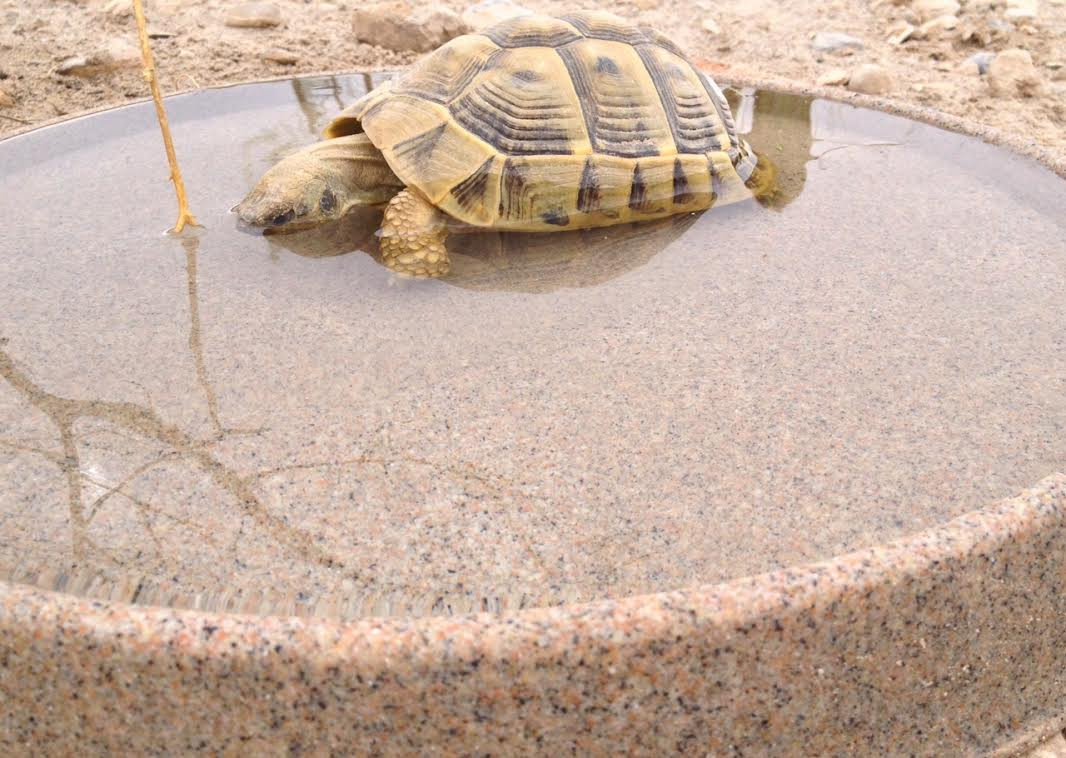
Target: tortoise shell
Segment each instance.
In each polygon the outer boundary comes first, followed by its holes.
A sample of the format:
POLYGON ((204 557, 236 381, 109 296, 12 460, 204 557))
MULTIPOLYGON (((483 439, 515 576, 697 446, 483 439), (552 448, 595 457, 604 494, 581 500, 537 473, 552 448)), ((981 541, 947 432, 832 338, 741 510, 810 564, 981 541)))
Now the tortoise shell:
POLYGON ((328 138, 364 131, 399 178, 453 218, 475 226, 527 231, 592 227, 649 219, 708 207, 725 194, 742 191, 758 160, 737 134, 726 98, 715 82, 694 67, 674 44, 650 28, 635 26, 607 12, 579 12, 557 18, 533 14, 507 20, 480 33, 458 37, 426 56, 400 77, 367 94, 341 113, 325 131, 328 138))

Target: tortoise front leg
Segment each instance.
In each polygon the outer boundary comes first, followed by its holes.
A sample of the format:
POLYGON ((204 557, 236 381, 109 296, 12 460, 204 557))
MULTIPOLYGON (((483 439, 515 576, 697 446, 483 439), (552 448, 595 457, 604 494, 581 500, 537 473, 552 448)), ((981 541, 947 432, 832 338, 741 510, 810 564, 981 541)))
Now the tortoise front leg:
POLYGON ((403 190, 390 201, 385 211, 381 228, 380 250, 385 265, 395 272, 414 276, 437 277, 447 273, 451 264, 444 243, 448 233, 447 218, 440 210, 418 195, 408 190, 403 190))

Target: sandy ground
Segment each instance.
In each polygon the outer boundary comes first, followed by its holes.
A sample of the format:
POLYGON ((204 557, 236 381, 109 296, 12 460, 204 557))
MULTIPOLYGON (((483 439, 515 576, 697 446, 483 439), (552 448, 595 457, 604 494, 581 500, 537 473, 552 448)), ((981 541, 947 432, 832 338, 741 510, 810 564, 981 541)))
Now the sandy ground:
MULTIPOLYGON (((659 27, 726 83, 732 78, 770 77, 812 83, 832 72, 851 73, 862 63, 884 66, 893 81, 890 97, 935 108, 1024 136, 1066 154, 1066 0, 985 0, 962 0, 956 28, 894 45, 887 38, 894 25, 909 20, 917 26, 923 0, 834 0, 825 3, 812 0, 628 0, 599 6, 659 27), (1036 81, 1022 93, 997 94, 968 58, 979 52, 995 53, 1012 48, 1025 49, 1033 58, 1036 81), (813 48, 813 36, 820 32, 842 32, 860 39, 863 48, 821 53, 813 48), (1028 3, 1032 18, 1018 18, 1017 3, 1028 3)), ((143 98, 148 93, 137 62, 135 25, 128 0, 0 0, 0 136, 89 108, 143 98), (108 58, 118 65, 76 75, 60 73, 70 57, 108 58)), ((224 24, 228 12, 239 3, 222 0, 145 0, 160 79, 165 92, 281 75, 363 68, 390 68, 413 60, 418 54, 391 51, 354 41, 352 11, 364 4, 346 0, 275 0, 283 22, 274 28, 232 28, 224 24), (269 57, 294 60, 280 64, 269 57)), ((526 0, 525 7, 550 12, 572 11, 574 4, 552 0, 526 0)), ((446 0, 438 4, 461 13, 467 4, 446 0)))

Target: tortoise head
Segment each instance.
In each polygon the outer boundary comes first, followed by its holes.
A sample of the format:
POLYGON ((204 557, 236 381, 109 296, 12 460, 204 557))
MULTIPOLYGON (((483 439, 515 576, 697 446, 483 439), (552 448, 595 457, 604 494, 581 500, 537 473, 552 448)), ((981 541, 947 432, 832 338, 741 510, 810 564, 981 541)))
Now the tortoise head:
POLYGON ((234 209, 243 223, 276 231, 304 229, 341 218, 354 206, 383 204, 404 186, 389 168, 384 158, 365 136, 361 134, 332 139, 313 144, 282 160, 267 171, 252 190, 234 209))

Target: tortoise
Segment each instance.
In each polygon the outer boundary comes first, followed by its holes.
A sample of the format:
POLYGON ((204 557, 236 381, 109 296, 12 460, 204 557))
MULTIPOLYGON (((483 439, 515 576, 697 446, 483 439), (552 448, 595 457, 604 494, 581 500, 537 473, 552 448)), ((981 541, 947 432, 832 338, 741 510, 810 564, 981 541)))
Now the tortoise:
POLYGON ((651 28, 634 25, 608 12, 590 11, 555 17, 534 14, 511 18, 478 33, 457 37, 426 56, 400 76, 372 90, 341 112, 326 128, 324 138, 272 166, 235 210, 244 223, 280 230, 303 228, 340 217, 355 205, 387 203, 379 233, 382 261, 397 273, 439 277, 450 269, 445 240, 454 229, 488 228, 524 232, 542 232, 606 226, 702 210, 717 204, 773 194, 775 170, 738 135, 728 103, 717 83, 691 64, 675 44, 651 28))

